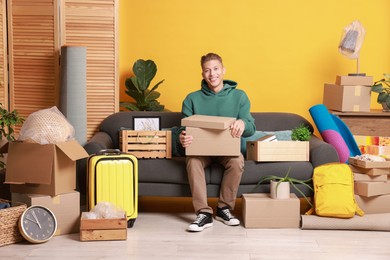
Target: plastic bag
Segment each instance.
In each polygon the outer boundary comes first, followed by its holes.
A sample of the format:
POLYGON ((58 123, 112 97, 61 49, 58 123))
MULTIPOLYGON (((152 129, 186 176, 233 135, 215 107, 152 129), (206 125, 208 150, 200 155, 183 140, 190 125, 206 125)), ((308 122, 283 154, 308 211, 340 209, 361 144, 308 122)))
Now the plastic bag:
POLYGON ((353 59, 357 59, 359 56, 359 54, 365 34, 365 30, 361 23, 359 21, 355 20, 345 28, 338 47, 340 53, 341 53, 347 57, 353 59))
POLYGON ((37 111, 29 115, 21 128, 20 133, 18 140, 22 141, 31 142, 42 144, 50 144, 60 142, 65 142, 70 140, 74 138, 75 131, 73 126, 72 126, 61 112, 54 105, 54 107, 37 111))

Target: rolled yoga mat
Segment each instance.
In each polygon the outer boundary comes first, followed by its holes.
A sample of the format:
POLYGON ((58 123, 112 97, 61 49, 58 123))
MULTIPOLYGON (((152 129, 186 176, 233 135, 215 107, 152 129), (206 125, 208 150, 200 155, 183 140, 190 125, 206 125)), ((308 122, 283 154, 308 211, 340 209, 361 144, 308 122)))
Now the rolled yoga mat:
POLYGON ((352 134, 349 129, 341 119, 334 115, 330 114, 326 106, 322 104, 318 104, 310 108, 309 111, 324 141, 332 145, 336 150, 338 154, 340 162, 344 163, 347 162, 350 156, 360 155, 361 153, 352 134))
POLYGON ((61 46, 61 87, 60 110, 68 120, 75 130, 75 138, 82 146, 87 142, 87 109, 86 86, 86 46, 61 46))
POLYGON ((301 215, 302 223, 302 229, 313 229, 336 230, 360 230, 383 231, 390 231, 390 213, 382 213, 380 214, 367 214, 361 217, 360 216, 356 216, 347 219, 337 218, 323 217, 315 215, 301 215))

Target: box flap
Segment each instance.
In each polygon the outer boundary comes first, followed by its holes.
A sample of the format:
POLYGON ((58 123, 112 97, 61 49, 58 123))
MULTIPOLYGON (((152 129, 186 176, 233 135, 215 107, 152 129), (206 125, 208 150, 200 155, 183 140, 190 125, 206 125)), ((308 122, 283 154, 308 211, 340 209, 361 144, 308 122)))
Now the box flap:
POLYGON ((205 128, 218 129, 223 130, 228 128, 236 119, 232 117, 213 116, 199 115, 192 115, 181 120, 181 125, 184 126, 196 127, 205 128))
POLYGON ((73 161, 75 161, 79 159, 85 158, 89 156, 88 154, 82 146, 75 140, 70 140, 72 141, 56 143, 56 146, 63 152, 73 161))
POLYGON ((53 169, 54 155, 54 146, 49 144, 47 145, 42 145, 35 143, 11 142, 9 144, 6 173, 6 183, 17 184, 25 183, 38 184, 50 184, 51 182, 53 169), (34 172, 38 172, 41 174, 30 174, 33 166, 34 172))

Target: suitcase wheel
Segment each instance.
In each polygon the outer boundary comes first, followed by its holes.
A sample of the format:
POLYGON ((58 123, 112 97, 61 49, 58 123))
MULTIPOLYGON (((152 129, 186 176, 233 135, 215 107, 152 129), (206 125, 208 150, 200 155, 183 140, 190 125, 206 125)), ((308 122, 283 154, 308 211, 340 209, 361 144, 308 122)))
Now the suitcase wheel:
POLYGON ((136 219, 129 219, 127 222, 127 226, 128 228, 132 228, 134 225, 136 219))

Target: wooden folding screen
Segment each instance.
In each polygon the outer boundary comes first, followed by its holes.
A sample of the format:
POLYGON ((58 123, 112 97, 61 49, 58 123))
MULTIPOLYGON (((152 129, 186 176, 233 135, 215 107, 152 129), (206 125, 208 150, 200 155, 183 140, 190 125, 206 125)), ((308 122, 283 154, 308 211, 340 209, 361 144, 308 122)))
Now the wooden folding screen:
POLYGON ((35 1, 27 0, 9 0, 7 6, 8 18, 7 16, 8 31, 9 63, 10 108, 10 110, 16 109, 22 116, 26 117, 32 112, 57 105, 59 98, 59 43, 58 20, 59 14, 57 0, 39 0, 35 1))
POLYGON ((109 115, 119 110, 118 53, 118 0, 0 0, 1 6, 0 14, 1 18, 0 33, 3 40, 0 44, 0 102, 6 104, 9 97, 9 108, 18 110, 19 114, 25 117, 38 110, 55 106, 59 107, 60 79, 60 47, 64 45, 78 45, 87 47, 87 140, 91 137, 102 120, 109 115), (7 86, 7 75, 9 79, 9 90, 7 86), (9 72, 5 69, 9 62, 9 72), (8 39, 6 39, 6 28, 8 32, 8 39), (7 3, 7 18, 5 13, 7 3), (7 45, 9 46, 7 58, 7 45))
POLYGON ((84 0, 61 0, 61 13, 62 21, 61 25, 62 41, 62 45, 78 45, 87 47, 87 136, 88 140, 96 130, 98 125, 104 118, 113 113, 119 111, 118 62, 118 0, 102 0, 98 1, 84 0))
POLYGON ((4 108, 8 108, 8 71, 7 66, 8 61, 7 52, 7 29, 6 24, 7 26, 6 19, 6 0, 0 0, 0 7, 1 5, 0 14, 0 69, 0 102, 4 108))

